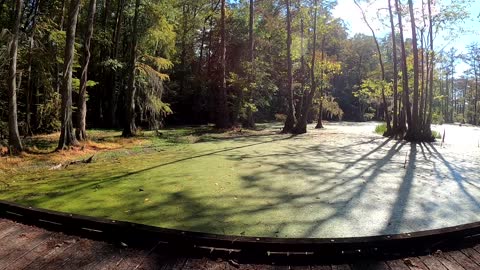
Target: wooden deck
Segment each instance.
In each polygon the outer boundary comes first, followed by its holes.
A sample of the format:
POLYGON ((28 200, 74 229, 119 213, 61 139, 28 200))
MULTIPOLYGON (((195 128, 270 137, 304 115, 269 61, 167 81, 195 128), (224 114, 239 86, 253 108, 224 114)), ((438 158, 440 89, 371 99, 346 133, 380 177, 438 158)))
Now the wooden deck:
POLYGON ((249 269, 304 269, 347 270, 352 269, 447 270, 480 270, 480 244, 456 250, 443 252, 439 251, 432 255, 385 260, 355 261, 338 265, 310 265, 297 259, 294 266, 289 263, 277 263, 273 260, 261 263, 252 263, 247 260, 223 258, 219 259, 211 255, 202 256, 198 255, 189 255, 180 251, 174 251, 160 242, 140 249, 127 247, 121 244, 117 245, 63 234, 17 223, 4 219, 0 219, 0 269, 108 269, 249 269))

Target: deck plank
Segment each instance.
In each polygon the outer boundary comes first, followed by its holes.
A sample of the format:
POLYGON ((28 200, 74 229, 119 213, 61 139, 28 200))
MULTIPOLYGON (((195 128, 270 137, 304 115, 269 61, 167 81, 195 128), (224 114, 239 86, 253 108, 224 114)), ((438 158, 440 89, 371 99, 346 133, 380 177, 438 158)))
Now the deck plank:
POLYGON ((24 239, 28 233, 29 232, 20 228, 14 228, 14 230, 10 230, 10 232, 5 235, 2 239, 0 239, 3 243, 9 243, 4 245, 0 245, 0 257, 4 257, 9 255, 9 254, 13 252, 18 245, 22 244, 22 239, 24 239))
POLYGON ((480 253, 475 250, 472 248, 465 248, 467 249, 463 249, 462 252, 463 253, 473 261, 479 266, 480 266, 480 253))
POLYGON ((424 256, 420 257, 420 260, 427 266, 429 270, 448 270, 435 256, 431 255, 427 256, 424 256))
MULTIPOLYGON (((303 269, 308 270, 306 269, 315 270, 332 270, 332 266, 328 265, 317 265, 313 266, 306 266, 303 268, 299 268, 301 269, 303 269)), ((293 267, 294 270, 297 270, 297 267, 293 267)))
POLYGON ((117 265, 115 269, 121 270, 124 269, 138 269, 150 254, 152 248, 147 249, 140 250, 142 249, 135 249, 132 248, 128 249, 127 253, 123 255, 123 260, 117 265))
POLYGON ((409 265, 408 267, 404 260, 399 259, 397 260, 390 260, 386 262, 391 269, 394 270, 410 270, 409 265))
POLYGON ((408 257, 395 260, 385 261, 368 260, 355 262, 350 265, 304 265, 246 264, 231 263, 227 260, 213 260, 206 257, 190 258, 184 255, 172 253, 167 246, 157 246, 140 249, 126 248, 113 245, 109 243, 74 237, 0 219, 0 270, 34 269, 83 269, 106 270, 110 269, 161 270, 202 269, 225 270, 240 269, 238 270, 275 269, 282 270, 286 269, 311 270, 351 270, 355 269, 384 270, 475 270, 480 269, 480 245, 463 249, 446 252, 439 252, 434 255, 417 257, 408 257))
POLYGON ((12 234, 17 233, 18 233, 20 229, 16 226, 12 226, 5 228, 0 231, 0 241, 5 242, 9 241, 3 239, 5 238, 12 234))
POLYGON ((351 265, 352 270, 390 270, 390 267, 385 262, 381 261, 365 261, 363 262, 354 263, 353 265, 351 265))
POLYGON ((353 269, 349 266, 351 265, 345 264, 337 264, 339 265, 334 265, 330 266, 332 267, 332 270, 349 270, 353 269))
POLYGON ((60 239, 60 241, 56 241, 55 246, 47 253, 43 256, 37 259, 25 267, 24 269, 33 270, 58 269, 62 269, 61 268, 64 264, 68 260, 75 249, 73 248, 79 240, 76 238, 71 237, 67 237, 64 239, 60 239))
POLYGON ((178 259, 178 255, 172 254, 168 251, 161 248, 159 248, 146 257, 143 261, 136 269, 141 270, 162 270, 171 269, 172 267, 172 263, 170 262, 174 262, 178 259))
POLYGON ((58 243, 63 241, 62 238, 63 235, 52 235, 39 245, 32 250, 31 250, 23 256, 10 264, 5 270, 11 270, 24 269, 34 261, 39 260, 54 249, 58 243))
POLYGON ((478 252, 480 253, 480 244, 478 244, 474 246, 473 249, 474 249, 478 252))
MULTIPOLYGON (((207 258, 196 258, 192 259, 188 259, 188 260, 183 269, 186 270, 218 270, 231 270, 236 269, 235 267, 228 262, 227 261, 219 260, 214 261, 207 258)), ((267 269, 271 269, 268 266, 267 269)), ((241 266, 240 269, 242 269, 241 266)))
POLYGON ((50 238, 52 234, 47 232, 36 230, 38 231, 34 231, 20 234, 20 235, 17 241, 10 242, 9 245, 3 245, 10 250, 0 257, 0 269, 6 269, 12 263, 22 259, 26 255, 50 238))
POLYGON ((443 253, 441 253, 434 255, 448 270, 465 270, 465 268, 464 268, 446 254, 442 252, 443 253))
POLYGON ((96 242, 89 240, 81 239, 75 246, 70 249, 74 251, 66 261, 62 265, 62 269, 80 269, 89 265, 90 264, 94 264, 96 260, 103 260, 106 255, 102 255, 101 250, 106 248, 107 244, 102 242, 96 242))
POLYGON ((451 258, 453 260, 454 260, 465 269, 468 270, 477 270, 479 269, 479 265, 466 256, 465 254, 459 251, 451 251, 447 253, 444 253, 451 258))
POLYGON ((429 270, 427 266, 422 262, 420 258, 416 257, 410 257, 403 260, 405 264, 406 265, 412 270, 429 270))
POLYGON ((112 245, 104 242, 102 246, 101 244, 101 248, 96 250, 96 252, 97 256, 93 256, 95 257, 88 263, 79 267, 79 269, 91 270, 100 269, 101 269, 106 265, 111 262, 112 258, 118 258, 118 254, 119 252, 118 248, 117 248, 112 245))

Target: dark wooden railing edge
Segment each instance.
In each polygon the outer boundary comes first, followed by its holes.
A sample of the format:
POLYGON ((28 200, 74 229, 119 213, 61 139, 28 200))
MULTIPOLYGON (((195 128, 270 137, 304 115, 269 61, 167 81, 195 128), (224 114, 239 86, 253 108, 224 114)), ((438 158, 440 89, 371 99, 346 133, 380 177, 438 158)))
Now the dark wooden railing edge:
POLYGON ((0 200, 0 216, 9 219, 30 225, 89 238, 130 246, 141 246, 153 243, 161 243, 180 250, 191 250, 200 249, 212 252, 216 251, 253 256, 299 256, 310 255, 333 260, 338 258, 361 257, 378 257, 407 254, 429 253, 441 249, 448 249, 476 241, 480 238, 480 222, 438 229, 400 234, 375 236, 342 238, 275 238, 222 235, 163 228, 129 222, 90 217, 24 206, 14 203, 0 200))

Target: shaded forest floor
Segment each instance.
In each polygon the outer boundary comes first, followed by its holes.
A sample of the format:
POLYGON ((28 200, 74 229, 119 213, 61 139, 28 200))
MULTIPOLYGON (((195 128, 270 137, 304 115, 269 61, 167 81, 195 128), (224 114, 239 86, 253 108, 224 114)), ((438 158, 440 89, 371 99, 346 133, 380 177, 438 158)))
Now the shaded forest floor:
POLYGON ((281 237, 336 237, 399 233, 457 225, 480 220, 480 177, 477 172, 480 164, 479 128, 448 125, 434 128, 442 133, 446 130, 446 143, 414 144, 386 139, 374 133, 376 123, 330 123, 325 130, 312 130, 306 135, 295 136, 278 134, 281 126, 273 124, 262 125, 257 131, 237 130, 220 133, 209 127, 181 128, 145 133, 135 139, 122 139, 119 131, 90 130, 90 141, 83 146, 64 152, 53 152, 58 134, 38 136, 27 142, 30 151, 21 158, 2 157, 0 167, 0 199, 55 210, 142 223, 163 227, 224 234, 281 237), (95 154, 93 163, 58 167, 71 161, 84 159, 95 154))

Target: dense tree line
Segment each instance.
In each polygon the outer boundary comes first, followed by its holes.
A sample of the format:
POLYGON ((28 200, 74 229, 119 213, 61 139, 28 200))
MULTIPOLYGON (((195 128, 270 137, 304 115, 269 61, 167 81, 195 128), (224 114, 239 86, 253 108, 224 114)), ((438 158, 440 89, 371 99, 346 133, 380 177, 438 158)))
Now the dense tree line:
POLYGON ((285 120, 285 133, 306 133, 308 123, 317 122, 317 128, 323 128, 323 118, 362 121, 373 119, 386 120, 388 128, 386 135, 416 141, 432 140, 430 124, 441 119, 447 122, 458 120, 478 124, 478 98, 479 50, 477 45, 472 45, 468 55, 462 56, 473 68, 461 78, 454 78, 455 63, 461 56, 435 51, 434 38, 439 29, 452 25, 466 15, 463 10, 441 6, 430 0, 415 4, 411 1, 388 0, 388 12, 385 17, 392 31, 384 38, 378 38, 366 15, 363 19, 371 29, 372 36, 358 35, 349 38, 345 22, 331 16, 336 0, 241 0, 237 1, 215 0, 17 0, 0 2, 0 24, 3 29, 0 36, 0 135, 8 138, 8 145, 12 152, 22 152, 21 137, 39 133, 61 131, 58 149, 64 149, 88 138, 88 128, 123 128, 123 136, 134 136, 139 128, 156 129, 166 124, 200 124, 215 123, 219 129, 242 125, 251 129, 259 121, 285 120))

